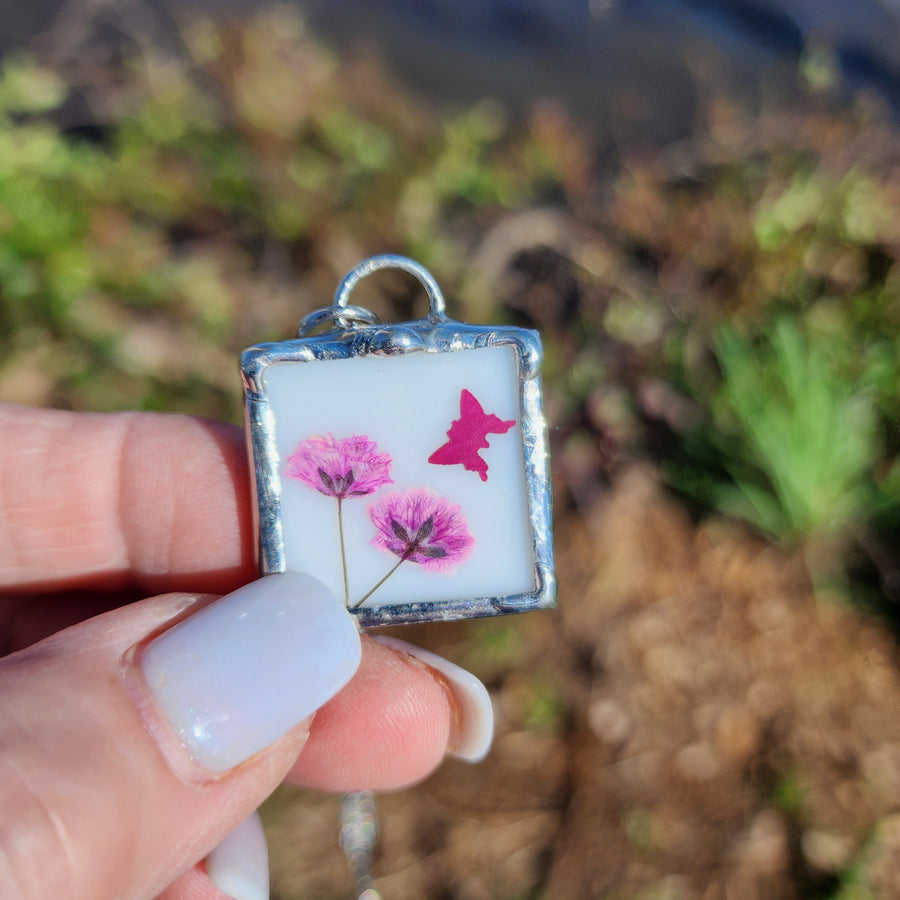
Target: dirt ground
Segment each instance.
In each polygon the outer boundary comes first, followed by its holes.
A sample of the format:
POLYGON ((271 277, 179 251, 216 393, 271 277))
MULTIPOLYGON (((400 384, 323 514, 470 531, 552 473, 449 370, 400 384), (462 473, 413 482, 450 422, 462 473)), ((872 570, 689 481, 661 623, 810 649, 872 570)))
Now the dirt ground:
MULTIPOLYGON (((490 687, 497 717, 496 741, 489 757, 476 767, 448 760, 427 782, 407 791, 378 797, 381 833, 374 870, 385 899, 444 898, 448 900, 634 898, 645 900, 741 900, 826 897, 841 900, 900 897, 900 677, 896 644, 887 629, 839 601, 813 597, 802 562, 719 520, 696 525, 659 485, 651 468, 628 467, 587 516, 563 516, 557 527, 559 610, 511 619, 419 627, 402 634, 473 669, 490 687)), ((353 890, 337 840, 338 799, 284 789, 263 809, 273 857, 273 897, 283 900, 349 897, 353 890)))

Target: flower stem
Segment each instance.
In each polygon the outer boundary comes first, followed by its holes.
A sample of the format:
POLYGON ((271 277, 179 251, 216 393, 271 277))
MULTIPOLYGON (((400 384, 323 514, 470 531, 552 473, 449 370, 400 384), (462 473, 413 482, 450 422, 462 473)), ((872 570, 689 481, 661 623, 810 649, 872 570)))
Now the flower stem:
POLYGON ((373 594, 387 581, 409 556, 409 550, 407 550, 394 566, 358 601, 350 608, 354 609, 358 608, 373 594))
POLYGON ((341 557, 345 598, 345 605, 349 608, 350 602, 348 577, 342 516, 342 497, 337 498, 338 517, 341 557))

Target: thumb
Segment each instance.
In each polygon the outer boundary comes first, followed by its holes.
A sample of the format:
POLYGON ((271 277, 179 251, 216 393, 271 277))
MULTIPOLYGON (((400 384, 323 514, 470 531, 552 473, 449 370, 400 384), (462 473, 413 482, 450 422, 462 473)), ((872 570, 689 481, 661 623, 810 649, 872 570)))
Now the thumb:
POLYGON ((271 792, 291 766, 307 738, 310 716, 351 678, 360 660, 360 639, 353 619, 324 585, 307 575, 286 574, 266 577, 206 606, 196 595, 172 594, 143 601, 89 620, 0 661, 0 881, 23 900, 66 897, 72 900, 148 900, 206 855, 271 792))

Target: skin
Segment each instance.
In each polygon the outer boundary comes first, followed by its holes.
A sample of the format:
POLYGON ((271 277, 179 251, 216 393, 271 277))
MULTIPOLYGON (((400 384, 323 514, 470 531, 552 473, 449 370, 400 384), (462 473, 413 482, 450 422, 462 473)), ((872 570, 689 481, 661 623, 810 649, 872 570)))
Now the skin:
POLYGON ((13 886, 21 900, 42 900, 64 896, 72 900, 223 900, 203 871, 201 859, 284 779, 330 791, 397 788, 420 780, 442 760, 459 714, 444 683, 430 670, 406 656, 364 638, 362 665, 350 683, 315 715, 250 760, 221 776, 195 771, 188 778, 170 756, 182 748, 160 748, 134 700, 128 652, 205 603, 255 577, 247 464, 242 433, 235 427, 186 417, 142 414, 93 415, 0 406, 0 729, 0 884, 13 886))

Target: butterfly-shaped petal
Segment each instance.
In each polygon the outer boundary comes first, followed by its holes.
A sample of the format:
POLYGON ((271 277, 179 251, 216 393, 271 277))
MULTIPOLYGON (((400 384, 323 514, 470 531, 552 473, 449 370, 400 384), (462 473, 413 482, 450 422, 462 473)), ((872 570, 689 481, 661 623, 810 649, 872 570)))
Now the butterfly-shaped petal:
POLYGON ((488 477, 488 465, 478 451, 489 447, 487 434, 504 434, 515 425, 515 420, 503 420, 493 414, 485 413, 482 405, 468 389, 462 389, 460 396, 460 417, 452 422, 447 434, 448 441, 431 454, 427 462, 437 465, 462 465, 466 470, 478 473, 482 481, 486 481, 488 477))

